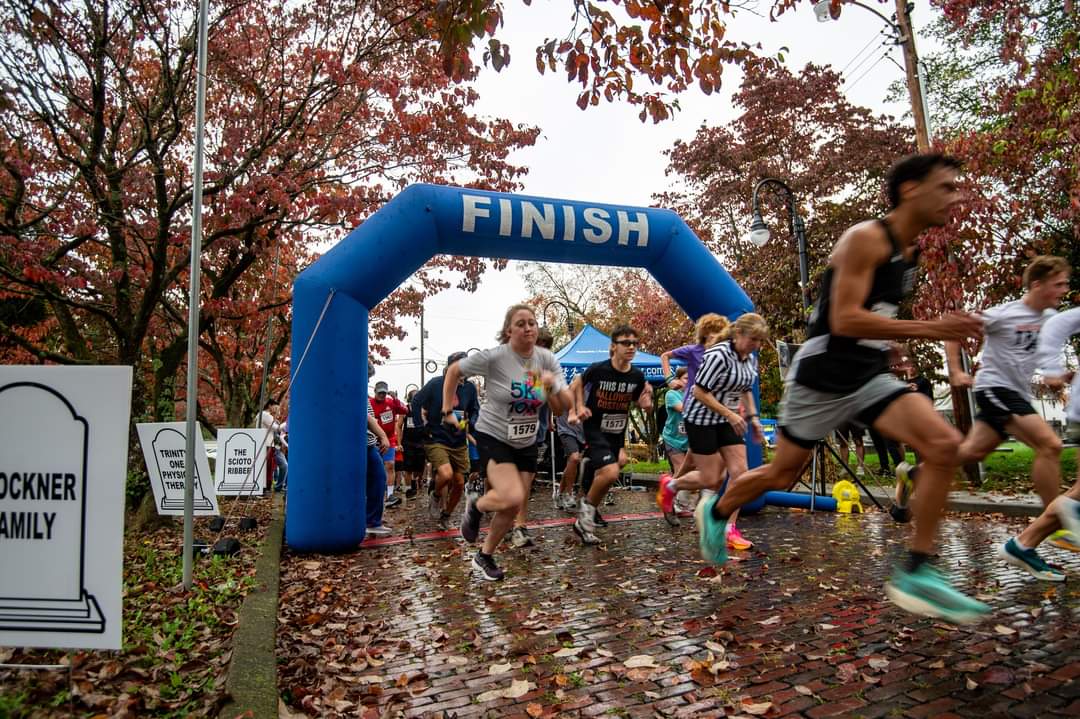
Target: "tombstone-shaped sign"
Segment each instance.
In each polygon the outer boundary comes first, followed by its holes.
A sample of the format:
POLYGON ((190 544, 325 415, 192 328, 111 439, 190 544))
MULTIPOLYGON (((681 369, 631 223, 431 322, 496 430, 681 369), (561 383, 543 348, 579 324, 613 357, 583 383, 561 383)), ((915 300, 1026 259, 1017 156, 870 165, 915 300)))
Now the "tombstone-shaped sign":
MULTIPOLYGON (((158 511, 162 515, 184 515, 185 462, 186 452, 186 423, 181 422, 137 424, 137 428, 158 511)), ((201 430, 196 424, 194 480, 194 515, 217 515, 219 511, 214 491, 201 430)))
POLYGON ((126 440, 132 373, 127 367, 44 368, 38 367, 0 367, 0 645, 120 649, 121 576, 126 440))
POLYGON ((262 428, 240 428, 218 430, 218 448, 215 469, 215 486, 217 495, 260 495, 262 491, 261 479, 265 478, 268 447, 270 443, 269 430, 262 428))

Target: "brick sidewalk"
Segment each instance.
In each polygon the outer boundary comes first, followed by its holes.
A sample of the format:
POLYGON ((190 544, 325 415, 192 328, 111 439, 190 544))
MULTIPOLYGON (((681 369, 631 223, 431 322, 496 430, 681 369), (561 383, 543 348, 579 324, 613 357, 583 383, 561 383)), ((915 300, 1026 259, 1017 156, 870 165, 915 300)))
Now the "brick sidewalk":
MULTIPOLYGON (((959 628, 913 617, 887 604, 881 588, 910 531, 877 512, 860 516, 771 510, 740 521, 741 530, 758 545, 716 575, 699 560, 692 520, 673 530, 658 519, 611 523, 601 549, 581 548, 567 524, 537 530, 537 547, 499 553, 507 580, 492 584, 474 579, 460 539, 432 539, 364 549, 345 556, 283 556, 278 644, 279 686, 293 710, 313 716, 502 717, 802 716, 813 717, 1080 716, 1080 593, 1075 580, 1064 584, 1042 583, 998 561, 992 550, 1023 522, 977 516, 950 517, 944 524, 941 563, 961 587, 992 603, 996 613, 979 626, 959 628)), ((418 537, 435 527, 415 501, 410 507, 389 512, 387 522, 418 537)), ((652 511, 651 494, 620 492, 617 506, 602 508, 606 516, 652 511)), ((1044 556, 1080 576, 1080 557, 1047 546, 1044 556)), ((541 488, 533 496, 535 517, 561 517, 541 488)))

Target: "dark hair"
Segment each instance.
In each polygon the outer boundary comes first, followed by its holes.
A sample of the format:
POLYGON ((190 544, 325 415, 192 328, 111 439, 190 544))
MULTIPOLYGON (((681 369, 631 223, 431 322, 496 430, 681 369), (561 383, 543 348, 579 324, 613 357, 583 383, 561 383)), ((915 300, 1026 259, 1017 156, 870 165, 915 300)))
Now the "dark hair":
POLYGON ((538 331, 537 336, 536 345, 548 349, 552 348, 554 341, 552 333, 545 327, 541 327, 538 331))
POLYGON ((900 203, 900 188, 903 183, 911 181, 921 181, 936 169, 940 167, 955 169, 960 169, 964 163, 957 158, 939 153, 927 153, 910 155, 894 163, 886 175, 886 185, 888 198, 891 208, 895 209, 900 203))
POLYGON ((622 337, 629 336, 640 337, 639 333, 633 327, 628 324, 618 325, 610 334, 612 344, 622 337))
POLYGON ((676 379, 685 378, 689 372, 685 366, 681 366, 676 369, 675 376, 676 379))

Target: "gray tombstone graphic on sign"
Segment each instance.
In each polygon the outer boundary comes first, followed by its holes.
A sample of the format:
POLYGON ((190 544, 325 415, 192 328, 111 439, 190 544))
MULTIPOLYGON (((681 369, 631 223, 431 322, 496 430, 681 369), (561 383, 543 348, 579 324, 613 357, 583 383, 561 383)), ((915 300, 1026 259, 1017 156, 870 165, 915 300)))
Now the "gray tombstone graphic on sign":
POLYGON ((249 494, 259 491, 258 480, 265 470, 265 452, 260 452, 255 439, 251 433, 240 431, 230 435, 219 453, 216 462, 221 463, 218 476, 222 478, 217 487, 218 494, 249 494))
MULTIPOLYGON (((163 428, 155 436, 152 443, 153 452, 158 468, 157 476, 162 488, 160 503, 160 510, 184 510, 184 467, 183 462, 170 463, 168 458, 173 457, 183 458, 186 454, 186 439, 184 433, 172 428, 163 428)), ((194 487, 194 511, 212 511, 215 505, 206 497, 199 471, 199 464, 196 460, 193 467, 194 487)))
POLYGON ((86 511, 88 423, 64 397, 51 388, 33 382, 19 382, 0 387, 0 468, 5 486, 0 489, 0 564, 3 574, 0 584, 0 630, 103 633, 106 622, 96 599, 85 588, 84 575, 86 551, 85 521, 86 511), (40 410, 28 416, 19 408, 36 405, 40 410))

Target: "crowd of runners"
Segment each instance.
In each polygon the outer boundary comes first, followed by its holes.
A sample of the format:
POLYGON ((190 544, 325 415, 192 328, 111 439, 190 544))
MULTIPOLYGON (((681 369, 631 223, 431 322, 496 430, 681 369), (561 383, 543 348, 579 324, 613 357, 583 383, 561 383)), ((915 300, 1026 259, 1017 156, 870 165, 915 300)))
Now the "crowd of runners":
MULTIPOLYGON (((882 217, 852 226, 834 245, 801 346, 787 371, 772 461, 749 470, 746 443, 764 440, 753 391, 759 377, 758 351, 771 335, 765 318, 751 312, 730 320, 713 313, 696 319, 694 342, 660 355, 665 378, 663 441, 673 472, 661 476, 656 499, 665 521, 676 527, 692 513, 703 559, 722 566, 729 553, 754 546, 735 527, 739 509, 771 490, 790 490, 804 470, 818 442, 837 431, 861 449, 863 430, 879 435, 883 465, 893 456, 897 493, 889 514, 900 523, 915 519, 909 550, 885 588, 891 601, 909 611, 954 622, 978 621, 991 608, 953 587, 933 565, 938 527, 951 484, 960 466, 982 460, 1010 435, 1033 449, 1032 483, 1046 509, 1040 517, 997 549, 1000 558, 1044 581, 1063 581, 1066 574, 1036 551, 1045 540, 1065 550, 1080 551, 1080 481, 1061 494, 1061 438, 1032 407, 1033 376, 1056 390, 1073 381, 1067 413, 1069 438, 1080 439, 1080 379, 1073 379, 1062 357, 1066 343, 1080 328, 1080 308, 1055 312, 1069 288, 1070 266, 1060 257, 1032 258, 1023 273, 1023 297, 975 314, 953 311, 933 320, 899 319, 897 310, 912 291, 919 258, 919 237, 925 230, 946 225, 958 198, 958 161, 935 153, 908 157, 891 167, 886 185, 891 210, 882 217), (952 385, 973 387, 978 414, 965 438, 934 409, 928 383, 897 357, 900 342, 917 339, 943 341, 952 385), (982 341, 982 362, 974 378, 961 369, 961 342, 982 341), (902 446, 913 450, 917 463, 905 462, 902 446)), ((387 476, 400 478, 399 491, 412 498, 426 484, 428 512, 447 530, 460 503, 460 537, 479 545, 471 561, 479 578, 494 581, 504 578, 495 556, 504 537, 512 547, 529 547, 528 502, 550 426, 557 435, 566 462, 554 498, 556 508, 574 514, 573 530, 583 546, 599 545, 606 522, 599 511, 627 461, 625 441, 633 408, 650 412, 655 392, 633 361, 641 338, 632 326, 613 328, 608 356, 568 382, 531 307, 516 304, 508 309, 493 349, 449 355, 445 372, 399 401, 383 382, 376 383, 368 418, 368 534, 390 534, 382 520, 387 476), (471 380, 483 377, 484 400, 471 380)))

